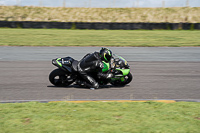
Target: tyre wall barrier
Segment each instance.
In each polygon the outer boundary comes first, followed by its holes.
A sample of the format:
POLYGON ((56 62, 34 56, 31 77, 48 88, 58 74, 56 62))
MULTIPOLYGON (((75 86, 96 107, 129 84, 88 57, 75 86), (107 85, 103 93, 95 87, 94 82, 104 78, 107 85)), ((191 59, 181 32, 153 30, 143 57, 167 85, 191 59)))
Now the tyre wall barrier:
POLYGON ((158 29, 175 30, 179 29, 188 30, 193 30, 195 29, 200 30, 200 23, 117 23, 109 22, 111 23, 105 22, 106 23, 102 22, 43 22, 25 21, 0 21, 0 27, 15 28, 45 28, 50 29, 48 28, 65 29, 94 29, 98 30, 102 29, 117 30, 136 30, 140 29, 151 30, 158 29))

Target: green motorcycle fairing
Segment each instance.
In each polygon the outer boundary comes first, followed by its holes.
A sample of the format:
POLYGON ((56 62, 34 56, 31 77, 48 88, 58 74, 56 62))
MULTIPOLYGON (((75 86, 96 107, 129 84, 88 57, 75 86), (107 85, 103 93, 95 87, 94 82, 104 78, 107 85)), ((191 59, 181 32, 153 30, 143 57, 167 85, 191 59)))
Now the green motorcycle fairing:
MULTIPOLYGON (((110 66, 110 64, 103 61, 102 61, 104 65, 104 69, 103 67, 102 72, 107 72, 109 70, 110 66)), ((116 69, 117 71, 121 71, 123 75, 124 76, 128 75, 130 71, 130 69, 116 69)))
POLYGON ((130 70, 131 69, 115 69, 122 72, 123 76, 125 76, 129 74, 130 70))

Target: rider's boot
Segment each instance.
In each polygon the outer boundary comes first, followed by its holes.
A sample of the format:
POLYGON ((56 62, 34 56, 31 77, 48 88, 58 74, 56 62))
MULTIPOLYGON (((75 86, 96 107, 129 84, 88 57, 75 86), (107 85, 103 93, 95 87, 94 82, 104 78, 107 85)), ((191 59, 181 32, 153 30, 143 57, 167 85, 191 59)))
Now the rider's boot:
POLYGON ((86 81, 81 80, 77 79, 79 80, 76 80, 76 84, 77 84, 83 87, 87 87, 91 89, 91 90, 98 89, 99 88, 99 84, 98 83, 92 84, 92 85, 87 83, 86 81))

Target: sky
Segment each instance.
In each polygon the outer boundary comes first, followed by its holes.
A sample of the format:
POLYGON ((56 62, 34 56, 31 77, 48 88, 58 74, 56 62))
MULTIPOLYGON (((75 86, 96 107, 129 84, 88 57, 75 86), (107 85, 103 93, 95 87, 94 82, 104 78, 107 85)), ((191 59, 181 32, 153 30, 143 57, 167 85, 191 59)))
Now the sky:
POLYGON ((109 7, 113 8, 118 7, 118 8, 131 7, 163 7, 163 5, 166 7, 183 7, 187 5, 187 1, 188 2, 190 7, 200 7, 200 0, 0 0, 0 5, 4 5, 8 6, 12 5, 29 6, 39 6, 56 7, 60 7, 64 5, 66 6, 64 7, 95 7, 104 8, 109 7))

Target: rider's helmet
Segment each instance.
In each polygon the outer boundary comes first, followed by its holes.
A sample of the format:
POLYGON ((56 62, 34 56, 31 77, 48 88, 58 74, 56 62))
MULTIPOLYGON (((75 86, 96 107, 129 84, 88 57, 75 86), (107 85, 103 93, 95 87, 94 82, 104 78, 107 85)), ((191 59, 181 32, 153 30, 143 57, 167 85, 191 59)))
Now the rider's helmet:
POLYGON ((112 51, 107 48, 101 48, 100 52, 100 56, 102 61, 109 62, 111 59, 112 55, 112 51))

